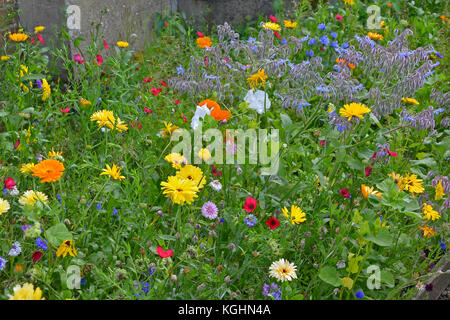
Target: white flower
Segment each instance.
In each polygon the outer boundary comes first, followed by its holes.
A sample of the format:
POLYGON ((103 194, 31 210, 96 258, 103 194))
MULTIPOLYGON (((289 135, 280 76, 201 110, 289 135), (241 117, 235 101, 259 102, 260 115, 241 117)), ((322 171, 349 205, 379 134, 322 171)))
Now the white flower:
POLYGON ((206 115, 210 115, 211 111, 212 110, 208 109, 207 104, 206 104, 202 106, 197 106, 194 116, 192 118, 191 123, 191 127, 194 131, 198 126, 200 118, 203 119, 206 115))
POLYGON ((10 195, 12 196, 16 196, 20 193, 16 186, 15 185, 11 191, 10 189, 10 195))
POLYGON ((210 184, 211 187, 216 191, 220 191, 222 189, 222 185, 219 180, 213 180, 210 184))
POLYGON ((247 93, 244 99, 245 102, 249 103, 249 108, 256 110, 259 114, 263 114, 264 112, 270 108, 271 103, 269 99, 268 94, 261 90, 253 91, 252 89, 247 92, 247 93))
POLYGON ((296 271, 296 267, 292 262, 291 264, 288 260, 282 259, 280 259, 280 260, 273 262, 271 266, 270 267, 270 271, 269 275, 283 282, 286 281, 290 281, 297 278, 296 271))

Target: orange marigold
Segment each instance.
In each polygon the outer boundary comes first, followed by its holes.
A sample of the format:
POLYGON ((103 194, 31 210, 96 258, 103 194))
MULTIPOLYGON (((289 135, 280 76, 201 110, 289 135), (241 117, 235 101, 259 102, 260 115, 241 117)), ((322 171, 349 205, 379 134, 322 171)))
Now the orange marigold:
POLYGON ((225 120, 229 120, 227 119, 231 116, 231 112, 227 110, 221 110, 220 105, 215 101, 209 99, 205 99, 198 104, 200 106, 207 105, 208 109, 212 109, 211 113, 210 115, 216 120, 221 120, 219 121, 225 120))
POLYGON ((197 45, 201 48, 209 47, 213 44, 212 43, 209 37, 202 37, 197 39, 197 45))
POLYGON ((42 161, 33 167, 32 175, 41 178, 41 183, 58 181, 62 175, 65 169, 63 163, 57 160, 53 159, 47 159, 42 161))

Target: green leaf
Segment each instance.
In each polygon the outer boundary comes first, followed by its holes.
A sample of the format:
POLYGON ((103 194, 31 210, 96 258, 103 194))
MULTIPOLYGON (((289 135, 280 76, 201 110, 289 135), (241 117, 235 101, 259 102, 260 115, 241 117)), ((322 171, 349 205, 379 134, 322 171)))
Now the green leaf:
POLYGON ((66 226, 62 223, 58 223, 58 224, 50 228, 45 232, 47 240, 53 245, 58 246, 64 241, 67 240, 72 240, 73 238, 72 233, 67 230, 66 226))
POLYGON ((325 266, 320 269, 319 274, 319 278, 325 282, 335 287, 339 287, 342 285, 342 281, 341 281, 337 272, 336 268, 335 268, 331 266, 325 266))
POLYGON ((174 236, 168 235, 158 235, 158 237, 164 240, 171 241, 175 241, 178 239, 174 236))
POLYGON ((410 161, 412 165, 424 165, 432 168, 437 166, 437 165, 436 161, 432 158, 424 158, 426 159, 418 160, 412 160, 410 161))
POLYGON ((395 283, 395 280, 393 275, 392 274, 392 273, 382 270, 381 273, 381 282, 385 283, 387 286, 391 288, 394 287, 395 283))
POLYGON ((380 246, 384 246, 388 247, 393 245, 393 239, 391 235, 387 229, 383 228, 382 228, 379 233, 375 235, 371 234, 366 235, 365 234, 364 239, 372 242, 380 246))
POLYGON ((354 170, 363 170, 364 168, 363 162, 358 159, 350 157, 347 157, 346 161, 349 167, 354 170))
POLYGON ((84 38, 80 37, 76 37, 78 38, 74 39, 74 47, 77 48, 80 44, 81 41, 84 41, 84 38))

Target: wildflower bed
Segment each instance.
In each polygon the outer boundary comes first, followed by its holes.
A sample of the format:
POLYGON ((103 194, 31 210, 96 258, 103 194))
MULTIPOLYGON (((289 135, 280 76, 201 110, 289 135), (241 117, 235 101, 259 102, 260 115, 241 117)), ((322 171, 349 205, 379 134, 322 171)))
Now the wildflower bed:
MULTIPOLYGON (((211 31, 196 31, 177 16, 163 18, 157 36, 145 50, 136 52, 128 42, 106 43, 95 29, 86 50, 71 56, 65 46, 49 53, 67 73, 67 81, 62 81, 48 68, 48 50, 38 25, 33 34, 22 31, 6 34, 0 65, 1 88, 0 107, 0 175, 5 186, 0 201, 0 299, 33 299, 410 299, 419 288, 434 289, 427 281, 434 264, 445 255, 448 240, 449 172, 448 52, 444 42, 448 37, 448 18, 432 12, 433 6, 422 8, 378 1, 386 17, 377 30, 365 30, 366 6, 354 0, 311 8, 305 0, 290 11, 281 11, 237 33, 227 22, 211 31), (272 156, 269 163, 252 162, 250 145, 242 147, 238 143, 241 133, 253 129, 278 130, 278 139, 269 141, 259 135, 258 153, 262 156, 261 141, 272 156), (178 144, 174 137, 181 132, 194 135, 199 128, 220 133, 212 143, 206 137, 186 153, 172 149, 178 144), (414 10, 422 10, 424 18, 406 18, 414 10), (228 162, 216 161, 223 152, 228 162), (276 171, 266 171, 274 163, 276 171)), ((73 39, 63 29, 60 37, 78 47, 83 38, 73 39)))

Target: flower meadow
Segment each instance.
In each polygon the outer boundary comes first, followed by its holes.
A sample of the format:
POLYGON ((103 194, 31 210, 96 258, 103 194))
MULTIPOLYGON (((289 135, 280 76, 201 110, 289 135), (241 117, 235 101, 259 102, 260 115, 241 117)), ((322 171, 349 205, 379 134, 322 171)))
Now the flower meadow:
POLYGON ((61 48, 50 50, 42 33, 46 26, 38 26, 33 30, 13 30, 5 34, 0 51, 0 180, 3 185, 0 204, 0 298, 17 300, 158 299, 250 299, 279 300, 342 299, 353 300, 412 299, 419 289, 434 290, 428 281, 437 262, 448 259, 450 168, 448 53, 449 21, 439 1, 375 1, 381 10, 381 20, 376 29, 367 29, 367 5, 362 0, 321 3, 314 10, 308 1, 296 2, 293 8, 277 7, 274 14, 238 27, 229 24, 193 26, 179 15, 158 17, 153 39, 141 44, 127 37, 115 43, 105 42, 100 23, 93 22, 91 39, 73 38, 62 28, 59 33, 61 48), (278 129, 280 140, 267 142, 266 149, 276 151, 277 171, 266 175, 261 169, 268 164, 249 161, 250 143, 239 149, 237 139, 243 130, 278 129), (172 150, 177 143, 172 137, 181 131, 192 133, 198 128, 219 130, 224 142, 204 139, 190 154, 172 150), (216 162, 218 152, 233 161, 216 162))

